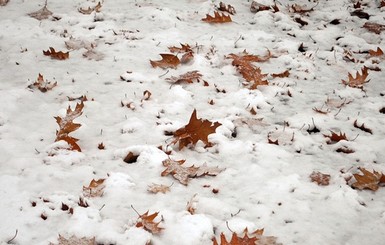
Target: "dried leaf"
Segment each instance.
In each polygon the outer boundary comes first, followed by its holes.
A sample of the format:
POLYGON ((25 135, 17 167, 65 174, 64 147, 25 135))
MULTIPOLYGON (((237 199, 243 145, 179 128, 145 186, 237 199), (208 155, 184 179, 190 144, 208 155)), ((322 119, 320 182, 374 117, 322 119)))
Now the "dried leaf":
POLYGON ((97 180, 93 179, 90 183, 88 187, 84 186, 83 187, 83 193, 84 197, 99 197, 103 195, 105 186, 104 183, 105 179, 99 179, 97 180))
POLYGON ((351 186, 360 190, 367 189, 371 189, 369 190, 376 191, 379 187, 379 186, 384 184, 385 182, 385 178, 383 174, 379 172, 375 171, 371 172, 367 170, 364 168, 359 168, 363 175, 356 174, 352 174, 356 180, 351 186))
POLYGON ((262 11, 266 11, 270 10, 274 13, 279 12, 279 9, 275 2, 275 4, 270 6, 264 5, 255 1, 254 1, 251 3, 250 10, 252 13, 256 13, 262 11))
POLYGON ((165 194, 165 193, 170 191, 170 186, 168 186, 161 184, 150 184, 152 185, 148 186, 147 191, 155 194, 160 192, 165 194))
POLYGON ((365 65, 361 70, 362 74, 359 74, 358 70, 356 73, 356 78, 354 78, 349 72, 348 77, 348 81, 342 80, 342 83, 351 87, 356 88, 362 88, 363 86, 363 84, 367 83, 371 80, 366 80, 366 79, 368 75, 368 69, 365 65))
POLYGON ((162 60, 156 61, 149 60, 153 68, 159 67, 164 69, 167 68, 171 68, 176 69, 176 68, 180 63, 180 61, 178 57, 172 54, 160 54, 160 55, 162 58, 162 60))
POLYGON ((385 30, 385 25, 380 24, 372 22, 366 22, 363 27, 367 29, 368 31, 373 32, 377 34, 379 34, 383 31, 385 30))
POLYGON ((328 174, 324 174, 320 172, 316 172, 314 171, 310 174, 309 178, 310 177, 312 182, 316 182, 318 185, 322 185, 325 186, 329 185, 330 177, 332 177, 328 174))
POLYGON ((355 151, 349 148, 345 147, 341 147, 337 149, 336 152, 341 153, 350 154, 355 152, 355 151))
POLYGON ((385 0, 381 0, 379 8, 385 7, 385 0))
POLYGON ((235 9, 232 5, 228 4, 226 7, 226 4, 222 2, 220 2, 219 5, 219 7, 217 7, 217 10, 229 13, 229 14, 234 15, 236 13, 235 9))
POLYGON ((56 86, 57 86, 57 82, 52 83, 47 80, 44 81, 44 79, 43 75, 39 73, 37 80, 32 84, 28 86, 28 88, 33 89, 37 88, 38 89, 42 92, 44 93, 50 90, 56 86))
POLYGON ((146 230, 154 234, 157 234, 161 232, 163 228, 159 227, 159 225, 161 221, 157 223, 153 221, 157 216, 159 213, 160 212, 155 212, 155 213, 148 215, 149 211, 147 211, 147 212, 139 216, 138 221, 137 219, 136 227, 142 227, 146 230))
POLYGON ((194 215, 196 211, 197 205, 198 200, 196 198, 197 194, 194 194, 192 198, 187 202, 186 209, 191 215, 194 215))
POLYGON ((64 53, 64 52, 61 51, 57 52, 56 52, 54 48, 50 47, 49 50, 45 51, 43 49, 43 54, 47 56, 49 56, 54 59, 63 60, 68 59, 69 57, 69 52, 64 53))
POLYGON ((230 16, 228 15, 222 14, 222 16, 219 12, 215 11, 214 14, 214 16, 210 16, 209 14, 206 14, 206 18, 203 18, 202 21, 209 23, 221 23, 232 22, 232 20, 230 16))
POLYGON ((136 154, 132 152, 128 152, 128 153, 124 159, 122 160, 125 162, 129 164, 136 162, 138 157, 139 157, 139 154, 136 154))
MULTIPOLYGON (((72 237, 66 238, 64 237, 59 234, 58 242, 60 242, 56 245, 95 245, 97 244, 95 238, 79 238, 75 236, 70 236, 72 237)), ((49 245, 55 245, 54 243, 50 243, 49 245)))
POLYGON ((0 6, 5 6, 9 1, 10 0, 0 0, 0 6))
POLYGON ((294 5, 290 5, 292 6, 290 7, 293 12, 296 13, 303 14, 311 12, 314 10, 314 7, 313 7, 309 9, 305 9, 305 7, 303 6, 298 5, 300 4, 292 4, 294 5))
POLYGON ((368 133, 373 134, 371 129, 366 127, 365 126, 364 122, 360 127, 358 124, 356 119, 354 122, 354 127, 359 129, 363 131, 368 133))
POLYGON ((189 44, 181 44, 180 43, 181 47, 171 46, 173 47, 168 47, 169 51, 172 53, 186 53, 193 52, 193 51, 190 46, 189 44))
POLYGON ((284 78, 289 76, 290 74, 291 73, 287 70, 285 71, 280 73, 276 73, 275 75, 275 73, 271 74, 273 78, 278 78, 276 77, 280 78, 284 78))
POLYGON ((382 56, 384 54, 381 48, 377 47, 377 50, 376 51, 372 50, 369 50, 369 54, 371 57, 375 57, 382 56))
POLYGON ((240 236, 234 232, 233 231, 231 239, 232 240, 228 241, 223 233, 221 233, 220 238, 220 243, 218 244, 218 243, 215 237, 213 240, 213 245, 276 245, 282 245, 282 243, 278 243, 276 237, 270 236, 263 236, 264 229, 257 230, 251 233, 248 232, 247 227, 243 232, 243 237, 240 236))
POLYGON ((98 144, 98 149, 101 150, 105 150, 105 144, 104 146, 103 142, 102 142, 98 144))
POLYGON ((100 10, 102 6, 100 2, 98 2, 98 4, 94 7, 88 7, 87 9, 81 8, 78 9, 79 12, 83 14, 88 15, 92 13, 93 11, 98 12, 100 12, 100 10))
POLYGON ((348 141, 348 140, 345 133, 340 132, 340 134, 339 135, 332 131, 331 130, 331 135, 324 135, 326 134, 322 135, 327 138, 329 138, 327 142, 327 144, 333 144, 338 142, 342 140, 348 141))
POLYGON ((193 70, 195 71, 188 72, 179 76, 180 77, 175 77, 173 76, 169 78, 165 78, 167 79, 165 80, 175 84, 186 83, 192 83, 195 81, 200 82, 201 80, 202 74, 200 74, 197 70, 193 70))
POLYGON ((77 104, 74 111, 73 112, 69 105, 66 115, 64 118, 60 117, 59 116, 55 117, 56 121, 59 126, 59 130, 56 131, 56 137, 55 142, 62 140, 66 141, 70 146, 70 150, 75 150, 80 152, 81 150, 79 146, 76 142, 79 140, 68 135, 70 133, 78 129, 81 125, 82 124, 73 123, 73 120, 81 115, 84 107, 84 105, 83 101, 80 101, 82 102, 77 104))
POLYGON ((166 176, 170 174, 182 184, 187 185, 190 178, 192 178, 204 176, 208 175, 209 176, 215 176, 221 172, 222 170, 217 167, 207 167, 205 164, 200 167, 190 166, 191 167, 187 167, 181 166, 184 164, 185 160, 181 160, 177 161, 169 159, 165 159, 162 163, 165 168, 166 166, 166 168, 161 174, 161 176, 166 176))
POLYGON ((370 17, 370 15, 362 10, 361 9, 357 9, 359 10, 356 10, 350 13, 352 15, 350 16, 355 16, 362 19, 367 19, 367 21, 370 17))
POLYGON ((194 57, 193 52, 188 52, 184 54, 183 54, 182 58, 180 60, 181 64, 185 64, 191 62, 189 61, 193 60, 194 57))
POLYGON ((216 128, 220 126, 221 124, 217 122, 212 123, 208 120, 198 119, 196 115, 196 111, 195 108, 190 118, 189 123, 182 128, 178 129, 174 134, 174 140, 170 143, 175 144, 179 141, 179 150, 183 149, 186 146, 190 144, 194 145, 200 140, 207 146, 211 145, 208 140, 208 136, 216 131, 216 128))
POLYGON ((48 19, 53 13, 49 10, 47 9, 46 4, 43 8, 35 12, 33 12, 28 14, 29 16, 38 20, 48 19))

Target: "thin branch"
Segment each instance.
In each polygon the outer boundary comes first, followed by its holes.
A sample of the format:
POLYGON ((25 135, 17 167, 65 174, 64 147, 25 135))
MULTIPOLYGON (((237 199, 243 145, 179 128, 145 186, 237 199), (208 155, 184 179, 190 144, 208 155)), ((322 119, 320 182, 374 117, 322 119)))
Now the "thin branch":
POLYGON ((15 234, 9 241, 8 239, 7 244, 11 244, 16 237, 17 237, 18 233, 18 229, 17 228, 15 234))

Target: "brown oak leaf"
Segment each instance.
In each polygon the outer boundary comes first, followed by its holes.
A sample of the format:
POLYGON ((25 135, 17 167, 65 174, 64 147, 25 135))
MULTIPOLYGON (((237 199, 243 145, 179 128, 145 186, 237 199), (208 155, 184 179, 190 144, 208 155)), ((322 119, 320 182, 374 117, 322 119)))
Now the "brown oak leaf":
POLYGON ((208 175, 209 176, 215 176, 219 174, 222 170, 217 167, 209 167, 205 164, 200 167, 195 167, 194 165, 189 167, 186 167, 182 166, 185 162, 185 160, 181 160, 177 161, 169 159, 165 159, 162 163, 165 168, 166 166, 166 168, 161 174, 161 176, 166 176, 170 174, 182 184, 187 185, 190 178, 192 178, 204 176, 208 175))
POLYGON ((324 174, 320 172, 317 172, 313 171, 309 176, 312 182, 316 182, 318 185, 322 185, 324 186, 329 185, 330 177, 332 177, 328 174, 324 174))
POLYGON ((87 9, 83 8, 79 8, 78 11, 83 14, 88 15, 92 13, 93 11, 98 12, 100 12, 100 10, 102 6, 100 2, 98 2, 98 4, 96 6, 92 7, 88 7, 87 9))
POLYGON ((190 45, 186 43, 187 44, 184 44, 180 43, 181 47, 171 46, 173 47, 168 47, 169 51, 172 53, 184 53, 193 52, 193 51, 190 46, 190 45))
POLYGON ((225 3, 221 2, 219 3, 219 7, 217 7, 217 10, 229 13, 229 14, 234 15, 236 12, 235 8, 231 5, 230 4, 226 5, 225 3))
POLYGON ((382 56, 384 53, 381 48, 377 47, 377 48, 376 52, 375 50, 369 50, 369 54, 371 57, 375 57, 382 56))
POLYGON ((200 140, 208 147, 212 145, 208 140, 208 136, 213 133, 215 133, 217 127, 222 125, 218 122, 211 123, 211 121, 202 119, 198 119, 196 114, 197 114, 195 108, 191 116, 188 124, 174 132, 174 139, 170 144, 175 144, 179 141, 179 151, 190 144, 194 145, 200 140))
POLYGON ((195 81, 200 82, 201 80, 202 74, 201 74, 196 70, 194 70, 181 75, 178 77, 173 76, 169 78, 166 78, 166 81, 176 84, 185 83, 192 83, 195 81))
POLYGON ((160 55, 162 58, 162 60, 154 61, 150 60, 150 62, 153 68, 159 67, 164 69, 167 68, 171 68, 176 69, 177 66, 181 63, 178 57, 172 54, 160 54, 160 55))
POLYGON ((97 179, 99 180, 92 179, 88 187, 84 186, 83 187, 83 193, 84 197, 99 197, 103 195, 105 186, 104 183, 105 179, 97 179))
POLYGON ((377 34, 379 34, 383 31, 385 30, 385 25, 380 24, 372 22, 366 22, 363 27, 367 29, 368 31, 373 32, 377 34))
POLYGON ((42 92, 44 93, 48 91, 48 90, 52 90, 56 85, 57 87, 57 82, 52 83, 47 80, 44 81, 44 79, 43 75, 39 73, 37 80, 32 84, 29 85, 28 88, 33 89, 37 88, 38 89, 42 92))
POLYGON ((64 118, 60 117, 59 116, 55 117, 56 121, 59 126, 59 130, 56 131, 56 137, 55 142, 62 140, 66 141, 69 145, 70 146, 70 150, 81 151, 81 149, 77 143, 75 143, 79 140, 68 135, 70 133, 78 129, 82 125, 77 123, 73 123, 73 120, 81 115, 82 115, 82 109, 84 108, 84 104, 82 100, 81 103, 76 104, 75 110, 71 110, 70 105, 67 110, 66 115, 64 118))
POLYGON ((287 69, 286 71, 279 73, 274 73, 270 75, 274 78, 284 78, 289 76, 290 74, 290 73, 287 69))
MULTIPOLYGON (((58 243, 57 245, 97 245, 95 238, 88 238, 82 237, 84 238, 79 238, 75 236, 72 236, 68 238, 66 238, 63 236, 59 234, 58 243)), ((49 243, 49 245, 56 245, 53 243, 49 243)))
POLYGON ((324 135, 326 134, 322 135, 327 138, 329 138, 327 142, 327 144, 333 144, 338 142, 342 140, 348 141, 348 140, 345 133, 340 132, 340 134, 339 135, 332 131, 331 130, 331 135, 324 135))
POLYGON ((159 225, 161 221, 156 223, 154 220, 157 216, 159 213, 160 212, 155 212, 155 213, 148 215, 149 211, 147 211, 147 212, 141 215, 140 214, 136 224, 136 227, 143 227, 143 228, 151 233, 156 234, 160 233, 164 228, 159 227, 159 225))
POLYGON ((359 129, 363 131, 368 133, 373 134, 372 130, 371 129, 366 127, 364 123, 360 126, 358 125, 357 120, 355 120, 353 126, 354 124, 354 127, 359 129))
POLYGON ((359 168, 363 175, 357 174, 353 174, 353 175, 356 180, 356 182, 352 183, 351 186, 360 190, 367 189, 371 189, 369 190, 375 191, 381 186, 385 184, 385 178, 384 174, 381 173, 376 171, 371 172, 367 170, 364 168, 359 168))
POLYGON ((313 11, 315 6, 309 9, 305 9, 307 8, 298 4, 294 4, 292 5, 291 5, 290 9, 295 13, 303 14, 308 13, 313 11))
POLYGON ((232 20, 230 16, 228 15, 218 13, 220 12, 214 11, 214 16, 210 16, 209 14, 206 14, 206 18, 203 18, 202 21, 209 23, 221 23, 232 22, 232 20))
POLYGON ((38 10, 39 11, 32 12, 28 14, 29 16, 38 20, 48 19, 53 13, 49 10, 48 11, 47 5, 44 5, 42 9, 38 10))
POLYGON ((342 81, 343 84, 354 88, 362 88, 363 86, 363 84, 367 83, 371 80, 366 80, 366 79, 368 75, 368 69, 365 65, 361 70, 362 75, 361 73, 360 75, 358 71, 356 73, 356 78, 354 78, 349 72, 348 76, 348 80, 347 81, 343 80, 342 81))
POLYGON ((168 186, 161 184, 152 184, 148 186, 147 191, 151 193, 154 193, 155 194, 160 192, 165 194, 165 193, 170 191, 170 186, 168 186))
POLYGON ((53 59, 64 60, 69 58, 69 52, 63 53, 65 52, 59 51, 58 52, 52 47, 50 47, 49 50, 45 51, 43 49, 43 54, 47 56, 49 56, 53 59))
POLYGON ((250 10, 252 13, 256 13, 262 11, 266 11, 271 10, 273 13, 278 12, 279 12, 279 9, 275 2, 275 4, 270 6, 259 3, 256 1, 254 1, 251 3, 250 10))
POLYGON ((263 236, 264 229, 257 230, 251 233, 249 233, 247 227, 243 232, 243 237, 239 236, 239 235, 233 231, 232 236, 230 241, 228 241, 223 233, 221 233, 220 238, 220 243, 217 242, 216 238, 213 239, 213 245, 282 245, 282 243, 278 243, 276 237, 270 236, 263 236))

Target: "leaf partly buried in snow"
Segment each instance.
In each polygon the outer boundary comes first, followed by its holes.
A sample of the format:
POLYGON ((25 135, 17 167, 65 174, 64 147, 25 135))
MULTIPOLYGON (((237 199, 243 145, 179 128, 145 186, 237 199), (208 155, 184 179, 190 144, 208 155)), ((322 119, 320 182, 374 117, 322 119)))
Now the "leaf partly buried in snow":
POLYGON ((347 81, 343 80, 341 81, 346 85, 355 88, 362 88, 364 84, 369 82, 371 80, 366 80, 366 79, 368 75, 368 69, 365 65, 361 70, 361 75, 357 70, 356 75, 355 79, 349 72, 348 76, 348 80, 347 81))
MULTIPOLYGON (((58 243, 57 245, 95 245, 97 244, 95 238, 79 238, 75 236, 72 236, 68 238, 66 238, 63 236, 59 234, 58 243)), ((50 243, 49 245, 55 245, 54 243, 50 243)))
POLYGON ((371 172, 367 170, 364 168, 359 168, 359 169, 363 174, 364 175, 354 174, 353 175, 356 180, 351 186, 360 190, 367 189, 371 189, 369 190, 376 191, 379 187, 380 185, 384 185, 385 183, 385 177, 382 173, 375 171, 371 172))
POLYGON ((249 233, 247 227, 243 232, 243 237, 235 232, 232 233, 231 241, 227 241, 226 237, 223 232, 222 234, 221 232, 220 238, 220 242, 219 244, 215 237, 213 240, 213 245, 282 245, 282 243, 278 243, 276 237, 270 236, 263 236, 264 229, 257 230, 251 233, 249 233))
POLYGON ((33 89, 38 89, 42 92, 44 93, 50 90, 56 86, 57 86, 57 82, 52 83, 47 80, 44 81, 44 79, 43 75, 39 73, 37 80, 32 84, 29 85, 28 88, 33 89))
POLYGON ((49 10, 47 9, 46 5, 41 9, 37 11, 33 12, 32 12, 28 14, 29 16, 38 20, 48 19, 53 13, 49 10))
POLYGON ((324 174, 320 172, 317 172, 313 171, 309 176, 312 182, 316 182, 319 186, 320 185, 324 186, 329 185, 330 177, 332 177, 328 174, 324 174))
POLYGON ((165 193, 170 191, 170 186, 168 186, 161 184, 152 184, 148 186, 147 191, 151 193, 154 193, 155 194, 160 192, 165 194, 165 193))
POLYGON ((230 4, 226 5, 225 3, 221 2, 219 3, 219 7, 216 8, 220 11, 226 12, 232 15, 234 15, 236 12, 235 8, 231 5, 230 4))
POLYGON ((78 11, 83 14, 88 15, 92 13, 93 11, 98 12, 100 12, 100 10, 102 6, 100 2, 98 2, 98 4, 96 6, 92 7, 88 7, 87 9, 83 8, 79 8, 78 11))
POLYGON ((324 135, 326 134, 322 135, 327 138, 328 138, 327 144, 333 144, 338 142, 342 140, 348 141, 348 140, 345 133, 340 132, 340 134, 339 135, 332 131, 331 130, 331 135, 324 135))
POLYGON ((214 14, 214 16, 210 16, 209 14, 206 14, 206 17, 202 19, 202 21, 210 23, 221 23, 232 22, 232 20, 230 16, 228 15, 218 13, 220 12, 215 11, 214 14))
POLYGON ((156 223, 154 220, 157 216, 159 213, 160 212, 155 212, 155 213, 148 215, 149 211, 147 211, 147 212, 139 216, 138 221, 137 219, 136 227, 142 227, 146 230, 154 234, 157 234, 161 232, 163 228, 159 227, 159 225, 161 221, 156 223))
POLYGON ((105 179, 97 179, 99 180, 92 179, 88 187, 84 186, 83 187, 83 195, 86 197, 99 197, 103 195, 104 190, 105 186, 104 183, 105 179))
POLYGON ((377 34, 381 34, 381 32, 385 30, 385 25, 380 24, 372 22, 366 22, 363 27, 367 29, 368 31, 373 32, 377 34))
POLYGON ((200 82, 201 80, 202 74, 201 74, 196 70, 194 70, 181 75, 179 77, 175 77, 173 76, 169 78, 168 78, 165 80, 175 84, 186 83, 192 83, 195 81, 200 82))
POLYGON ((372 57, 376 57, 384 55, 384 53, 381 48, 377 47, 377 50, 369 50, 369 55, 372 57))
POLYGON ((150 60, 150 62, 153 68, 159 67, 164 69, 167 68, 171 68, 176 69, 176 68, 180 63, 180 61, 178 57, 172 54, 160 54, 160 55, 162 58, 162 60, 154 61, 150 60))
POLYGON ((170 174, 182 184, 187 185, 190 178, 200 177, 205 176, 215 176, 219 174, 222 170, 217 167, 209 167, 205 164, 204 164, 200 167, 195 167, 194 165, 189 167, 181 166, 184 164, 185 160, 181 160, 177 161, 169 159, 165 159, 162 163, 165 168, 166 166, 166 168, 161 174, 161 176, 166 176, 170 174))
POLYGON ((189 122, 186 126, 175 131, 174 136, 175 139, 172 142, 173 145, 179 142, 179 151, 185 147, 190 144, 194 145, 200 140, 207 146, 211 145, 208 140, 208 136, 213 133, 215 133, 217 127, 222 125, 218 122, 213 123, 208 120, 198 119, 196 114, 196 110, 194 109, 189 122))
POLYGON ((50 46, 49 50, 45 51, 43 49, 43 54, 47 56, 49 56, 54 59, 63 60, 68 59, 69 57, 69 52, 65 52, 65 53, 61 51, 55 51, 55 49, 51 47, 50 46))

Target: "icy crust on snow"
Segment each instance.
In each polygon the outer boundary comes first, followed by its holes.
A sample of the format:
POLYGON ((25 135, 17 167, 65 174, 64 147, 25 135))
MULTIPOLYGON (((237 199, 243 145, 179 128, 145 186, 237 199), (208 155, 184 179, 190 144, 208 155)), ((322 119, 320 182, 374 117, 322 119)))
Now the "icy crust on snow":
MULTIPOLYGON (((265 228, 264 234, 277 237, 284 244, 362 244, 375 245, 384 243, 385 234, 376 231, 385 225, 384 192, 382 188, 375 192, 353 190, 346 182, 359 167, 385 172, 383 139, 385 134, 383 113, 385 88, 383 83, 384 57, 370 58, 367 50, 384 49, 384 33, 376 34, 362 27, 367 21, 383 24, 384 10, 377 7, 378 1, 361 1, 369 20, 350 15, 354 10, 352 1, 277 1, 280 12, 264 11, 250 13, 250 2, 230 0, 224 3, 233 5, 237 12, 232 23, 211 25, 200 21, 208 13, 212 14, 219 1, 194 0, 178 1, 103 1, 101 12, 83 16, 77 9, 96 6, 96 1, 49 1, 47 8, 54 13, 49 19, 40 21, 27 16, 44 6, 34 1, 11 1, 0 9, 0 103, 0 174, 0 244, 57 244, 59 235, 95 238, 98 244, 186 244, 211 244, 214 236, 218 239, 222 231, 229 240, 233 231, 241 232, 247 227, 249 231, 265 228), (201 142, 178 152, 178 144, 173 145, 172 132, 186 125, 194 108, 199 118, 222 123, 209 138, 214 146, 208 148, 201 142), (226 56, 244 52, 264 56, 270 51, 274 57, 263 63, 255 63, 267 77, 270 84, 251 91, 243 86, 244 80, 226 56), (83 125, 70 135, 78 139, 82 152, 68 151, 68 142, 54 142, 57 126, 54 116, 65 116, 68 106, 74 108, 82 95, 88 96, 82 115, 73 121, 83 125), (219 175, 191 179, 186 187, 170 176, 162 177, 163 159, 186 160, 184 166, 217 166, 223 170, 219 175), (174 69, 151 68, 149 60, 160 60, 160 53, 169 53, 168 47, 178 45, 188 43, 195 51, 193 60, 174 69), (139 218, 138 214, 159 212, 157 219, 163 229, 158 236, 135 225, 139 218), (364 85, 364 90, 344 86, 341 81, 365 66, 369 67, 369 83, 364 85), (202 82, 171 84, 165 78, 181 75, 197 69, 209 86, 204 86, 202 82), (40 72, 49 81, 57 81, 58 86, 44 93, 26 87, 35 81, 40 72), (85 197, 83 190, 93 180, 105 179, 100 197, 85 197), (329 186, 319 186, 308 177, 314 171, 331 174, 329 186), (59 61, 42 55, 50 47, 70 53, 70 59, 59 61), (326 136, 332 132, 345 132, 348 140, 328 144, 326 136), (170 192, 154 194, 147 191, 150 184, 162 184, 170 187, 170 192), (306 14, 293 13, 288 7, 295 3, 314 11, 306 14), (355 120, 372 130, 372 134, 353 127, 355 120), (195 215, 186 211, 186 205, 194 197, 195 215), (131 152, 139 158, 129 164, 122 160, 131 152), (291 73, 288 78, 276 78, 272 76, 287 70, 291 73), (355 151, 350 154, 336 152, 341 148, 355 151), (300 18, 309 24, 302 26, 294 18, 300 18), (102 150, 97 149, 101 142, 106 147, 102 150), (348 51, 353 58, 356 62, 349 61, 348 51), (330 24, 338 18, 340 24, 330 24), (268 144, 269 139, 280 144, 268 144), (145 91, 152 92, 146 98, 145 91)), ((258 0, 263 5, 274 5, 274 0, 258 0)))

